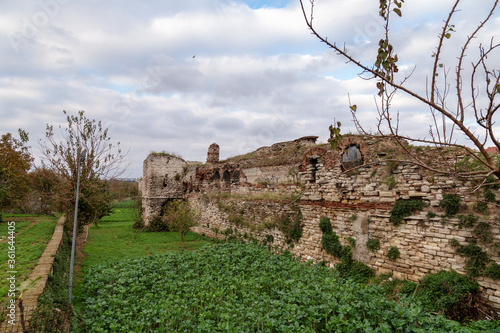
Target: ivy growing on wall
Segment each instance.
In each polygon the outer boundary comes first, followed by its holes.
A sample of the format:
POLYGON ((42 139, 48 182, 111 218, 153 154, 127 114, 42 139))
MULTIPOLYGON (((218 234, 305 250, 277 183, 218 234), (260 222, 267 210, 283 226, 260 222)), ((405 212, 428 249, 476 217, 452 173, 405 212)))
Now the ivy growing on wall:
POLYGON ((395 246, 392 246, 388 251, 386 254, 387 257, 392 260, 397 260, 395 259, 400 258, 400 253, 399 249, 395 246))
POLYGON ((468 276, 474 277, 483 276, 486 270, 486 266, 490 261, 488 253, 484 251, 481 247, 474 243, 470 243, 467 245, 462 245, 457 248, 457 253, 467 258, 465 266, 465 270, 468 276))
POLYGON ((443 193, 443 198, 440 202, 440 207, 444 208, 446 217, 447 216, 452 216, 459 212, 460 204, 461 199, 459 195, 446 193, 444 195, 443 193))
POLYGON ((319 227, 323 234, 321 242, 322 246, 325 251, 341 261, 341 262, 335 265, 335 268, 339 273, 342 278, 349 278, 359 282, 367 282, 370 278, 375 276, 375 271, 363 263, 352 260, 352 250, 355 245, 355 240, 349 236, 348 241, 351 245, 342 246, 339 239, 338 235, 333 231, 330 219, 326 217, 320 219, 319 227))
POLYGON ((414 212, 420 210, 424 207, 424 203, 422 200, 412 199, 408 200, 398 199, 394 205, 391 211, 391 215, 389 219, 393 224, 395 226, 399 226, 405 217, 409 216, 414 212))
POLYGON ((366 242, 366 246, 371 252, 375 252, 380 249, 380 240, 375 238, 371 239, 370 239, 366 242))
POLYGON ((289 213, 283 213, 276 216, 274 223, 278 229, 284 234, 285 242, 289 245, 299 241, 302 236, 303 232, 302 219, 302 213, 298 207, 293 207, 293 212, 289 213))

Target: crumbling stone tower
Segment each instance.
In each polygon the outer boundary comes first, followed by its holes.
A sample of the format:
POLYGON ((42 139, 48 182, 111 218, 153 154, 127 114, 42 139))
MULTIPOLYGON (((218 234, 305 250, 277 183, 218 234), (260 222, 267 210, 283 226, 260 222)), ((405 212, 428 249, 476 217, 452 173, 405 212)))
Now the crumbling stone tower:
POLYGON ((219 154, 220 148, 218 144, 214 143, 213 143, 209 146, 207 156, 207 163, 214 164, 219 162, 219 154))

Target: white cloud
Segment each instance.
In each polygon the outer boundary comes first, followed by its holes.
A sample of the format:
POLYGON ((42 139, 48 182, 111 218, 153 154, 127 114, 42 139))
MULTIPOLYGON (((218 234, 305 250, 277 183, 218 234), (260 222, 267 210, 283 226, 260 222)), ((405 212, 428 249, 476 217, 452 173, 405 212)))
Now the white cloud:
MULTIPOLYGON (((0 45, 5 51, 0 54, 0 98, 1 114, 0 133, 15 132, 19 126, 29 131, 33 148, 44 133, 45 123, 65 125, 64 109, 73 112, 86 109, 87 116, 102 121, 110 130, 111 137, 130 150, 130 175, 141 176, 143 159, 152 151, 172 151, 192 160, 205 160, 207 147, 214 141, 220 144, 222 158, 243 153, 262 146, 307 135, 319 135, 324 142, 328 134, 328 126, 334 119, 342 121, 344 131, 355 131, 350 119, 348 96, 353 104, 358 104, 358 115, 368 129, 375 130, 376 110, 373 97, 376 93, 375 82, 358 79, 359 69, 340 58, 313 37, 307 29, 297 1, 291 1, 282 9, 279 2, 253 10, 242 1, 222 0, 191 0, 172 2, 142 2, 134 0, 98 2, 92 1, 44 0, 42 4, 59 4, 46 10, 39 3, 1 1, 0 45), (46 22, 36 21, 44 12, 49 18, 46 22)), ((432 64, 431 58, 443 18, 453 1, 424 1, 404 3, 402 19, 396 19, 392 33, 403 77, 417 64, 417 68, 406 85, 425 96, 425 82, 432 64)), ((381 31, 377 2, 317 0, 315 20, 319 31, 350 50, 366 64, 373 63, 381 31)), ((418 136, 427 136, 429 116, 426 106, 403 94, 394 100, 395 111, 401 111, 401 129, 418 136)), ((455 23, 459 34, 470 29, 485 14, 482 7, 465 1, 455 23)), ((446 59, 453 67, 460 40, 454 36, 447 43, 446 59)), ((500 20, 496 19, 485 32, 492 34, 499 30, 500 20)), ((491 59, 493 68, 498 68, 497 57, 491 59)))

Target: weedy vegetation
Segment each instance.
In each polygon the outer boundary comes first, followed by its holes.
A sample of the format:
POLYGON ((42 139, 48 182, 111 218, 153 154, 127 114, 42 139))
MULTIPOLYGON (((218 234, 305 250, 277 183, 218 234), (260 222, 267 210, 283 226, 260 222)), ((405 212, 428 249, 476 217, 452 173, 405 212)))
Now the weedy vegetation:
POLYGON ((348 279, 340 279, 336 273, 321 265, 313 266, 296 261, 290 254, 274 255, 262 247, 250 244, 229 243, 208 246, 195 251, 183 251, 120 261, 112 264, 94 266, 88 270, 83 282, 81 301, 84 307, 80 332, 313 332, 364 332, 368 331, 403 332, 466 332, 471 331, 441 316, 434 316, 424 311, 420 305, 403 295, 398 303, 388 300, 379 286, 358 284, 348 279))

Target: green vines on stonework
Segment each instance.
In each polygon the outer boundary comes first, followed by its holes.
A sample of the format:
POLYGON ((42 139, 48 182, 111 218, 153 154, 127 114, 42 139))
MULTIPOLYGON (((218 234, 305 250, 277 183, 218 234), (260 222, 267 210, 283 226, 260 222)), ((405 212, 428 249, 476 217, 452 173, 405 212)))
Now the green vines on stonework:
POLYGON ((363 263, 354 261, 352 258, 352 250, 355 245, 355 239, 349 237, 348 241, 351 245, 342 246, 339 239, 338 235, 333 231, 330 219, 326 217, 320 219, 319 227, 323 234, 321 242, 322 246, 325 251, 341 261, 335 265, 335 268, 342 278, 348 279, 352 279, 358 282, 364 283, 376 275, 373 269, 363 263))
POLYGON ((458 215, 459 223, 458 225, 460 229, 463 228, 470 228, 474 227, 477 222, 479 218, 476 216, 470 214, 468 215, 458 215))
POLYGON ((484 194, 485 199, 487 202, 494 203, 496 202, 496 197, 494 193, 489 189, 487 189, 484 194))
POLYGON ((496 263, 492 263, 491 265, 487 267, 484 275, 494 279, 500 279, 500 265, 496 263))
POLYGON ((500 265, 496 263, 491 261, 489 254, 485 251, 473 240, 469 244, 465 245, 461 245, 456 239, 450 239, 450 245, 455 248, 457 253, 462 256, 466 258, 465 269, 468 276, 473 277, 477 277, 482 276, 489 277, 493 279, 500 279, 500 265))
POLYGON ((371 252, 375 252, 380 249, 380 240, 375 238, 371 239, 370 239, 366 242, 366 246, 371 252))
POLYGON ((443 198, 440 202, 440 207, 444 208, 446 217, 447 216, 452 216, 459 212, 460 204, 461 199, 459 195, 445 193, 444 195, 443 193, 443 198))
POLYGON ((391 211, 391 215, 389 219, 393 224, 395 226, 399 226, 404 218, 410 216, 414 211, 421 210, 424 206, 424 201, 415 199, 406 200, 398 199, 394 205, 391 211))
POLYGON ((277 222, 278 228, 283 234, 285 238, 285 241, 288 245, 299 241, 303 234, 302 221, 302 214, 299 208, 297 206, 292 214, 282 214, 280 218, 279 218, 277 222))
POLYGON ((395 259, 400 258, 400 253, 399 249, 396 246, 392 246, 388 251, 385 256, 392 260, 397 260, 395 259))
POLYGON ((387 185, 389 190, 391 190, 396 187, 397 183, 393 175, 389 176, 384 179, 384 183, 387 185))
POLYGON ((484 276, 486 270, 486 266, 490 261, 488 253, 484 251, 481 247, 474 243, 470 243, 467 245, 462 245, 457 248, 457 253, 467 258, 465 266, 465 270, 467 274, 472 277, 484 276))
POLYGON ((490 224, 486 222, 479 222, 475 227, 473 230, 473 234, 476 236, 477 240, 481 243, 486 243, 484 244, 491 243, 493 240, 493 236, 491 233, 490 228, 490 224))
MULTIPOLYGON (((495 279, 500 279, 500 266, 496 263, 492 262, 488 253, 479 246, 478 242, 482 244, 489 244, 493 242, 493 236, 491 232, 491 227, 489 222, 479 222, 479 217, 470 214, 468 215, 458 215, 459 222, 458 227, 472 229, 473 238, 468 240, 469 244, 465 245, 461 245, 456 239, 450 239, 450 245, 457 250, 455 251, 460 255, 466 258, 465 269, 466 273, 471 277, 485 276, 495 279)), ((496 244, 493 244, 492 249, 496 248, 496 244)))

